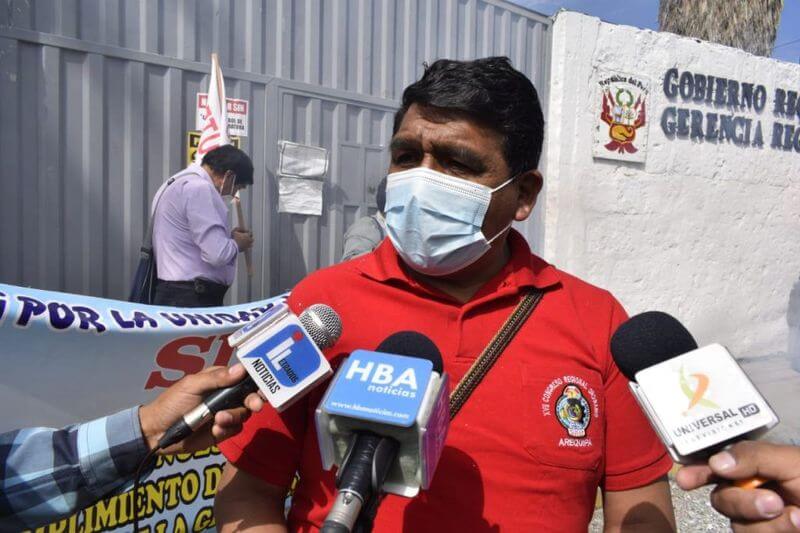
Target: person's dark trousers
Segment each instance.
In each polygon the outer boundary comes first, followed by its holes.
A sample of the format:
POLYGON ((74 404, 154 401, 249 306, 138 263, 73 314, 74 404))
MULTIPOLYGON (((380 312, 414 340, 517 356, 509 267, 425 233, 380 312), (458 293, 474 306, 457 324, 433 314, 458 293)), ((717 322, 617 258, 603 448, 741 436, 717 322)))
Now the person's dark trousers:
POLYGON ((227 286, 204 279, 199 278, 192 281, 170 281, 158 280, 153 304, 158 305, 180 307, 214 307, 223 305, 223 299, 228 288, 227 286))

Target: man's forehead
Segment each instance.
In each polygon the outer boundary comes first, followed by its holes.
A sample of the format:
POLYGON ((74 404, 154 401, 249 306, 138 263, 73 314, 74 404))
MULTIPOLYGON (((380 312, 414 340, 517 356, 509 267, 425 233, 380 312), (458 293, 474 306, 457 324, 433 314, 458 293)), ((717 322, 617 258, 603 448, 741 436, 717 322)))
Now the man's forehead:
POLYGON ((416 104, 412 104, 405 113, 398 129, 398 133, 403 130, 413 127, 418 124, 423 123, 432 128, 439 126, 445 128, 462 128, 478 130, 483 133, 498 135, 495 131, 485 125, 479 120, 463 111, 432 106, 424 106, 416 104))
POLYGON ((392 148, 409 148, 424 142, 429 142, 436 145, 462 149, 473 148, 499 148, 502 144, 501 136, 494 130, 485 126, 475 119, 470 117, 463 112, 413 104, 405 114, 392 141, 392 148), (497 146, 488 146, 493 140, 497 146))
POLYGON ((392 139, 390 145, 390 149, 421 149, 423 144, 429 144, 436 147, 447 147, 451 149, 468 149, 474 145, 459 138, 455 138, 444 136, 422 136, 409 132, 399 131, 392 139))

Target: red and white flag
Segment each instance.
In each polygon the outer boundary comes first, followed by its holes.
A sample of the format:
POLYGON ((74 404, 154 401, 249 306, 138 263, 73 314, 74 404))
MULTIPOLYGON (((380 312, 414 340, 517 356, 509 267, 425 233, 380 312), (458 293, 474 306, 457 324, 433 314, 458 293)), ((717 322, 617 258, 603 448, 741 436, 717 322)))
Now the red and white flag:
POLYGON ((231 144, 227 131, 227 110, 224 81, 217 54, 213 52, 212 59, 211 76, 206 104, 205 119, 195 157, 195 163, 199 164, 206 153, 222 145, 231 144))

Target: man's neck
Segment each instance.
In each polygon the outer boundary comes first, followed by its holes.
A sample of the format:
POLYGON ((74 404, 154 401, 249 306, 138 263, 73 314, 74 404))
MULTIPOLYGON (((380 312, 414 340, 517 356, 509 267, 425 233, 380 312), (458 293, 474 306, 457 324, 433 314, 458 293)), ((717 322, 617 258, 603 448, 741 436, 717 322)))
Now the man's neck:
POLYGON ((447 277, 437 277, 421 274, 408 268, 412 276, 424 283, 438 289, 461 303, 466 303, 476 294, 481 287, 503 269, 510 259, 511 255, 510 247, 506 238, 501 242, 495 243, 489 251, 482 258, 463 270, 447 277))

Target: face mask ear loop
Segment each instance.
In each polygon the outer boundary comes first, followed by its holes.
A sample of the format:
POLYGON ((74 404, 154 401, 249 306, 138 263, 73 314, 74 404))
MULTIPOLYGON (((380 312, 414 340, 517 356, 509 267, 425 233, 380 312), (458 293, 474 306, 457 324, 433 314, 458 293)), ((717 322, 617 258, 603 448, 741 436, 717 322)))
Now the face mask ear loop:
POLYGON ((512 221, 492 238, 486 241, 488 245, 490 245, 502 235, 512 227, 513 223, 513 221, 512 221))
POLYGON ((235 181, 236 177, 234 175, 233 180, 231 188, 230 193, 226 194, 224 194, 225 186, 227 184, 228 176, 230 171, 226 171, 223 177, 223 182, 220 191, 220 195, 224 197, 225 196, 234 196, 235 181))
MULTIPOLYGON (((513 219, 510 223, 493 237, 491 239, 487 240, 487 244, 491 245, 495 240, 513 226, 513 219)), ((512 176, 507 180, 503 183, 490 191, 493 193, 501 189, 510 183, 520 175, 522 174, 521 172, 512 176)))
POLYGON ((491 193, 494 193, 500 190, 509 184, 513 181, 520 175, 522 174, 521 172, 513 175, 504 182, 498 186, 492 189, 491 188, 491 193))

